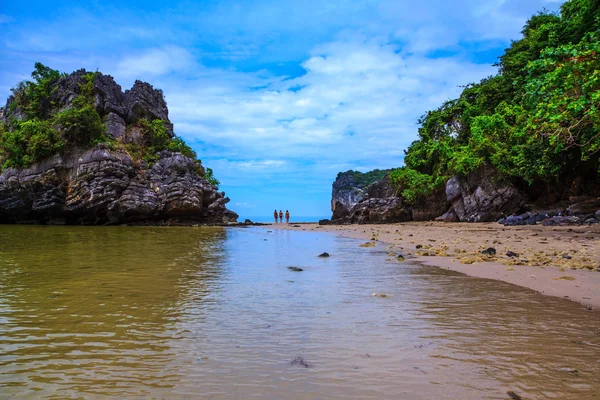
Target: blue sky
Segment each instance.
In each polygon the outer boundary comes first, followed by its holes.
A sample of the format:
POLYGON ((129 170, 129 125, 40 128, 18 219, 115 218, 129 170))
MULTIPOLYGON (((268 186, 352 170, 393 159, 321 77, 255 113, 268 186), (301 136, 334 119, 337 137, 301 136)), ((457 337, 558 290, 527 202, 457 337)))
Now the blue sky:
POLYGON ((125 90, 138 78, 164 90, 174 128, 196 151, 206 166, 212 167, 231 200, 230 208, 244 216, 270 215, 274 208, 289 209, 292 215, 315 216, 330 215, 331 184, 339 171, 397 167, 403 164, 403 151, 416 137, 418 116, 460 93, 460 86, 495 73, 492 63, 519 33, 528 16, 544 8, 557 11, 561 1, 543 0, 358 0, 118 1, 95 1, 11 2, 0 0, 0 97, 6 98, 16 83, 29 77, 36 60, 67 73, 80 68, 111 74, 125 90))

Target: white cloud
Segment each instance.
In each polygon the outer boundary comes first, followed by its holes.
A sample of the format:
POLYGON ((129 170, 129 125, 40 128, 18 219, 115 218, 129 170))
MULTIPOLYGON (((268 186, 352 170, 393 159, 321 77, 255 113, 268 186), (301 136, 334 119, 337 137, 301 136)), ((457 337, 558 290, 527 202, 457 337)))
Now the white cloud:
POLYGON ((403 151, 415 137, 417 118, 426 111, 457 95, 461 90, 458 86, 480 79, 495 72, 491 66, 472 63, 455 57, 433 59, 401 52, 397 46, 380 41, 338 41, 319 46, 302 64, 306 71, 305 75, 292 79, 281 77, 261 77, 255 74, 235 72, 215 72, 221 78, 216 81, 204 76, 187 81, 185 87, 169 82, 167 94, 172 119, 176 122, 175 131, 187 139, 222 145, 226 157, 243 159, 250 155, 250 160, 238 164, 230 163, 227 168, 280 169, 283 165, 281 159, 288 159, 315 162, 324 160, 337 163, 352 161, 356 164, 364 160, 376 160, 375 165, 390 167, 401 163, 403 151), (258 90, 250 90, 251 87, 264 87, 258 90), (273 155, 281 158, 273 161, 273 155))
POLYGON ((190 52, 186 49, 175 46, 164 46, 166 47, 152 49, 136 54, 127 57, 120 62, 117 67, 116 72, 119 76, 128 77, 153 76, 157 76, 172 72, 179 72, 191 67, 195 64, 194 59, 190 52))

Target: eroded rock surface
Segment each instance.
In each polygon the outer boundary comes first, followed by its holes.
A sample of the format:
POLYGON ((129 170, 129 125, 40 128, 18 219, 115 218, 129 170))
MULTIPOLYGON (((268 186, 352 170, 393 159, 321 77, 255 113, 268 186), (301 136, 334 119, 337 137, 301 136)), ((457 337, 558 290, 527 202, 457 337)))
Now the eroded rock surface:
POLYGON ((151 167, 135 162, 126 152, 109 150, 100 144, 95 148, 74 150, 65 155, 57 155, 25 169, 20 170, 8 168, 0 176, 0 223, 96 224, 142 223, 170 224, 187 223, 207 223, 214 224, 234 222, 238 215, 225 208, 229 199, 204 180, 201 166, 193 160, 178 153, 161 152, 156 163, 151 167))

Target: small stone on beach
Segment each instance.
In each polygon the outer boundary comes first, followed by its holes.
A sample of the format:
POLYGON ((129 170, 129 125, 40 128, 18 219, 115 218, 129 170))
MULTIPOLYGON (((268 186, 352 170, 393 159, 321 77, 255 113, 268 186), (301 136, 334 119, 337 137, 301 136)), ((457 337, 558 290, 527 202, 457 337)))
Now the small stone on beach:
POLYGON ((496 249, 492 247, 490 247, 486 249, 481 251, 481 254, 493 256, 496 255, 496 249))
POLYGON ((319 257, 323 258, 330 257, 330 254, 326 252, 324 252, 317 257, 319 257))
POLYGON ((302 268, 290 266, 289 268, 288 266, 288 269, 295 272, 300 272, 304 270, 302 268))

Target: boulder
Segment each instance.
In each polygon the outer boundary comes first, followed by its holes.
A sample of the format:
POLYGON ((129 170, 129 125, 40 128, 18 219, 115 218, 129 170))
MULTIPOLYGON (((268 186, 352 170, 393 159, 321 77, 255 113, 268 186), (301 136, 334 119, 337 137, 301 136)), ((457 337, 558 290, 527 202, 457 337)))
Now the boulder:
POLYGON ((505 215, 513 214, 521 208, 524 202, 524 198, 521 194, 511 183, 496 179, 496 173, 492 168, 486 167, 478 170, 465 177, 456 176, 449 179, 446 185, 446 199, 451 205, 459 220, 465 222, 484 222, 496 220, 505 215))

